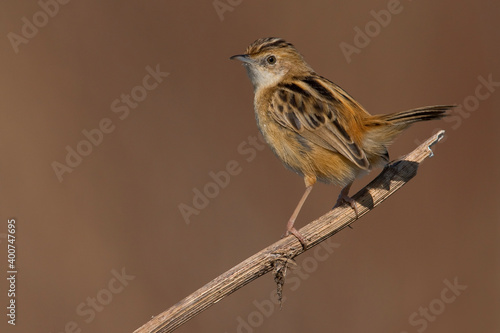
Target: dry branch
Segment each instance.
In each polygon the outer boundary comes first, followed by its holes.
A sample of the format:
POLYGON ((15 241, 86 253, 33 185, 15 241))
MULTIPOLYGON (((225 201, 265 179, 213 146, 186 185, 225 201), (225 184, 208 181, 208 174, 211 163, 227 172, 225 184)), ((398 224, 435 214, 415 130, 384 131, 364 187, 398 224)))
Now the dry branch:
MULTIPOLYGON (((282 266, 287 260, 292 259, 313 247, 357 220, 354 211, 348 206, 336 208, 300 229, 300 233, 305 237, 308 243, 307 249, 304 250, 298 240, 293 235, 284 238, 264 249, 224 273, 173 306, 155 317, 138 329, 133 333, 147 333, 171 332, 199 313, 250 282, 274 269, 279 273, 282 269, 275 269, 282 266)), ((433 155, 430 147, 441 139, 444 135, 444 131, 440 131, 403 158, 391 163, 369 184, 353 196, 358 206, 359 217, 363 216, 386 199, 414 177, 420 164, 424 159, 433 155)))

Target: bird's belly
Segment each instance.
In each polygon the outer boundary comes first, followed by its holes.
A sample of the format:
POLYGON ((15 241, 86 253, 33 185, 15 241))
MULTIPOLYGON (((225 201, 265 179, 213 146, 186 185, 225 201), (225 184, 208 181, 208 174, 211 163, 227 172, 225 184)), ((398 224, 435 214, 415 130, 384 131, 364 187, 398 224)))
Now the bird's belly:
POLYGON ((331 151, 312 143, 313 147, 311 151, 308 155, 308 161, 310 165, 310 168, 318 180, 325 183, 332 183, 343 187, 353 181, 357 177, 359 176, 362 171, 361 169, 338 152, 331 151))
POLYGON ((344 186, 351 182, 360 174, 361 170, 354 164, 339 153, 334 151, 328 150, 304 138, 297 133, 282 127, 277 124, 267 122, 259 127, 264 138, 274 153, 284 164, 288 168, 302 176, 312 179, 327 183, 331 183, 344 186))

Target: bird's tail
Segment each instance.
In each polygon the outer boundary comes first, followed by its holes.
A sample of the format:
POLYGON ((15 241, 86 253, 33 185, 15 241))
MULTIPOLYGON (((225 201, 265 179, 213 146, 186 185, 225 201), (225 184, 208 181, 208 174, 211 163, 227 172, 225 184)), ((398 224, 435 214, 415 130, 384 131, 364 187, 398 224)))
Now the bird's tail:
POLYGON ((366 127, 366 134, 364 138, 364 144, 365 150, 374 155, 385 156, 387 153, 386 147, 391 144, 398 135, 412 124, 416 122, 440 119, 448 115, 447 112, 455 107, 455 105, 437 105, 435 106, 428 106, 395 113, 379 115, 372 115, 367 118, 364 123, 366 127))
POLYGON ((406 111, 399 112, 395 113, 376 116, 379 120, 388 122, 392 125, 398 126, 402 126, 406 127, 415 122, 432 120, 436 119, 440 119, 446 116, 448 111, 455 107, 454 105, 437 105, 435 106, 430 106, 418 108, 406 111))

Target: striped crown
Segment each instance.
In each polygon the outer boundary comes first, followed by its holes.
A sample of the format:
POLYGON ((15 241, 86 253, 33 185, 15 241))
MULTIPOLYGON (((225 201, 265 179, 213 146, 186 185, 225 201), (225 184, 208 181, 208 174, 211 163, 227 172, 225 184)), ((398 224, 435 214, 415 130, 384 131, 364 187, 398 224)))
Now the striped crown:
POLYGON ((255 41, 247 47, 245 53, 248 55, 256 54, 267 51, 271 49, 287 48, 294 51, 294 52, 298 53, 294 46, 290 43, 281 38, 275 37, 268 37, 266 38, 262 38, 255 41))

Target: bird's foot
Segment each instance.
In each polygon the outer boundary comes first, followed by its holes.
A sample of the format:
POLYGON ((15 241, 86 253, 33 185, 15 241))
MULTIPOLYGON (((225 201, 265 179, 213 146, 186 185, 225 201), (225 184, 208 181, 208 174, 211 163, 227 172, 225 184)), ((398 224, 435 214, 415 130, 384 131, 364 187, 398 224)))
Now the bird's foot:
POLYGON ((305 251, 306 247, 306 243, 305 239, 302 235, 296 228, 292 226, 293 227, 287 227, 287 229, 283 237, 285 237, 291 234, 295 236, 298 239, 302 246, 305 251))
POLYGON ((348 204, 354 211, 356 216, 356 220, 359 216, 358 211, 356 204, 356 201, 343 192, 342 190, 335 205, 332 209, 341 206, 345 204, 348 204))

